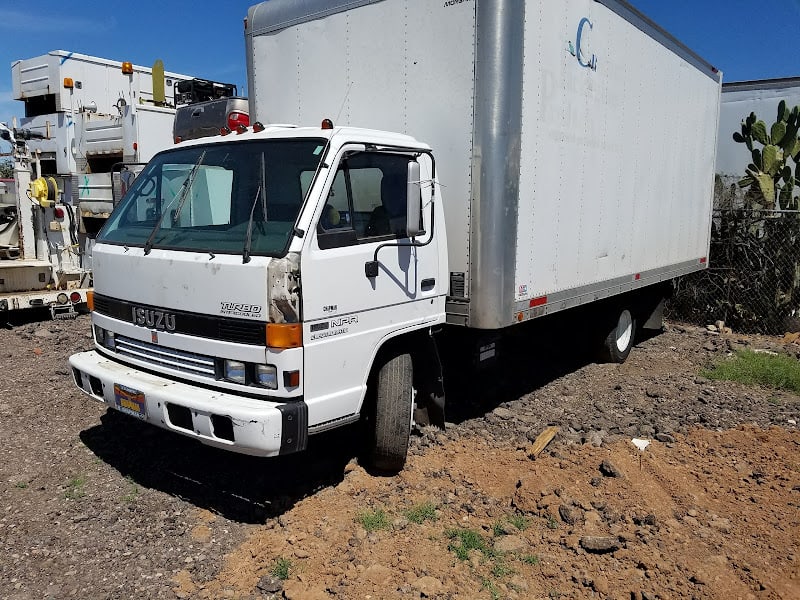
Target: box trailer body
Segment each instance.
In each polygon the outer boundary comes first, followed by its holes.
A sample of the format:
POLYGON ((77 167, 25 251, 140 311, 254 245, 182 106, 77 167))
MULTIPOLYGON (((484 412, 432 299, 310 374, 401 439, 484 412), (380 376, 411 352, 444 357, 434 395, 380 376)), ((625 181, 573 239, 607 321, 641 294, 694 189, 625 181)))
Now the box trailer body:
POLYGON ((70 357, 77 385, 89 395, 135 417, 221 448, 268 457, 303 449, 310 434, 367 419, 371 461, 380 468, 397 469, 404 464, 410 428, 418 417, 444 424, 440 338, 463 333, 477 343, 478 361, 490 360, 496 348, 482 342, 509 330, 525 332, 535 342, 537 319, 586 304, 587 338, 597 329, 609 359, 623 361, 632 347, 635 321, 659 312, 650 303, 669 279, 707 266, 721 74, 623 2, 578 0, 560 2, 380 0, 269 0, 249 9, 246 33, 251 128, 182 143, 153 157, 99 235, 95 249, 94 350, 70 357))
POLYGON ((748 165, 752 160, 752 156, 744 144, 736 143, 733 139, 733 133, 741 131, 741 123, 753 112, 770 126, 776 119, 780 102, 784 100, 789 108, 800 105, 800 77, 723 83, 721 99, 719 127, 719 138, 716 171, 718 175, 728 178, 743 178, 748 165))
POLYGON ((401 0, 320 2, 266 2, 252 8, 248 16, 248 62, 252 119, 275 123, 310 123, 327 117, 358 126, 402 132, 428 142, 436 153, 440 182, 445 188, 451 288, 448 309, 449 321, 486 329, 499 328, 537 316, 702 269, 708 254, 713 175, 721 74, 623 2, 581 0, 565 2, 440 2, 401 0))

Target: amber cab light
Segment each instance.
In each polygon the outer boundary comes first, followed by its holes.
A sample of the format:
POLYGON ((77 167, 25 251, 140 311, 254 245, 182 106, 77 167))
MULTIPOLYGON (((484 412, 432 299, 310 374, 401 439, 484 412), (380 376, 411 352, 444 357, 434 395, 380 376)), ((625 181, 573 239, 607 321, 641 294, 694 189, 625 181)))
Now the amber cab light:
POLYGON ((88 290, 86 293, 86 301, 87 307, 90 311, 94 311, 94 294, 93 290, 88 290))
POLYGON ((126 75, 132 75, 133 73, 133 67, 131 62, 125 61, 127 62, 122 62, 121 69, 122 73, 126 75))
POLYGON ((302 325, 298 323, 284 324, 268 323, 266 327, 266 345, 271 348, 282 349, 296 348, 302 346, 302 325))
POLYGON ((65 77, 63 81, 63 84, 64 88, 69 89, 73 89, 74 87, 74 82, 73 78, 65 77))

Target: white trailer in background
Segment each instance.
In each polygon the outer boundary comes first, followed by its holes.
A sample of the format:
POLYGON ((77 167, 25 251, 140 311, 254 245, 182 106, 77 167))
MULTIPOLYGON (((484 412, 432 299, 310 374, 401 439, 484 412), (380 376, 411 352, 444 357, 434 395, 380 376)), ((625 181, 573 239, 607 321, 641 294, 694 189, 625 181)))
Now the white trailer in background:
POLYGON ((770 126, 777 117, 779 104, 783 99, 790 109, 800 104, 800 77, 723 83, 721 100, 716 173, 728 179, 740 179, 744 177, 748 164, 752 162, 752 156, 744 144, 736 143, 733 139, 733 133, 741 131, 741 123, 753 112, 770 126))
POLYGON ((564 1, 269 0, 251 8, 245 23, 251 127, 227 135, 185 142, 154 157, 104 228, 95 246, 94 351, 70 357, 76 384, 89 395, 137 418, 224 449, 265 456, 301 451, 311 434, 367 419, 372 464, 388 470, 403 467, 412 422, 424 414, 442 424, 443 392, 437 340, 461 333, 474 344, 478 361, 491 360, 505 331, 525 333, 533 344, 547 343, 538 325, 558 311, 582 320, 588 343, 598 343, 608 360, 624 361, 633 345, 637 323, 661 327, 659 307, 672 278, 707 267, 721 74, 622 0, 564 1))
MULTIPOLYGON (((12 142, 16 193, 0 209, 0 311, 50 306, 52 315, 74 314, 73 307, 85 304, 87 290, 91 284, 91 246, 94 236, 113 210, 115 165, 145 163, 156 153, 172 145, 175 84, 192 77, 164 71, 160 60, 152 68, 59 50, 37 57, 12 63, 13 98, 24 103, 24 117, 4 131, 12 142)), ((117 201, 123 186, 117 170, 117 201)))
POLYGON ((20 128, 40 135, 42 139, 29 141, 30 151, 37 157, 43 171, 34 175, 55 177, 63 196, 79 210, 81 232, 94 236, 112 209, 112 166, 119 163, 146 163, 155 153, 173 145, 172 130, 175 111, 175 86, 179 81, 190 80, 191 76, 164 71, 160 60, 152 68, 57 49, 41 56, 12 62, 13 98, 24 102, 24 117, 19 121, 20 128))

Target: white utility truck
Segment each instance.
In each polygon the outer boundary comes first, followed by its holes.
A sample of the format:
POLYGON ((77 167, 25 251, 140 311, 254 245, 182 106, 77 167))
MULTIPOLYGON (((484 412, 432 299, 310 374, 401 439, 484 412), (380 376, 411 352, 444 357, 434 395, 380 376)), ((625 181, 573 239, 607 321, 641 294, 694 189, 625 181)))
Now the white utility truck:
POLYGON ((217 447, 267 457, 304 449, 309 435, 364 419, 368 425, 370 458, 376 468, 394 470, 403 467, 411 426, 426 410, 431 421, 442 423, 443 391, 438 338, 462 331, 476 344, 477 361, 491 361, 503 332, 523 330, 537 344, 537 323, 567 309, 605 328, 599 339, 609 360, 625 360, 639 323, 660 326, 660 302, 672 278, 707 267, 721 74, 623 1, 411 0, 269 0, 249 9, 246 34, 251 126, 221 136, 182 143, 152 159, 101 232, 95 245, 93 315, 96 349, 70 357, 76 384, 92 397, 137 418, 217 447))
POLYGON ((115 165, 123 163, 146 163, 156 153, 173 145, 172 129, 175 112, 175 88, 179 82, 191 80, 191 76, 164 71, 163 62, 158 59, 152 68, 61 50, 33 58, 15 61, 12 65, 13 98, 24 102, 25 116, 20 121, 20 128, 38 134, 39 139, 29 142, 30 151, 37 156, 42 172, 35 176, 52 176, 66 199, 78 209, 81 232, 93 236, 103 224, 113 208, 112 171, 115 165))
POLYGON ((35 139, 37 134, 28 130, 18 130, 0 122, 0 138, 11 144, 13 164, 13 179, 3 181, 0 197, 0 319, 12 311, 41 308, 49 308, 52 318, 66 318, 76 316, 76 306, 84 305, 90 282, 90 274, 84 263, 77 236, 76 216, 71 204, 63 202, 54 177, 34 177, 34 173, 42 172, 38 156, 31 153, 27 140, 35 139))
POLYGON ((0 202, 0 312, 49 306, 52 316, 75 316, 75 306, 84 306, 91 279, 91 246, 94 237, 112 211, 114 203, 113 175, 116 171, 118 191, 125 183, 125 164, 145 163, 157 152, 173 145, 171 133, 174 114, 174 85, 191 77, 174 73, 165 73, 160 60, 151 68, 60 50, 12 63, 13 98, 23 102, 25 115, 18 126, 5 127, 3 134, 12 144, 16 193, 13 201, 0 202))

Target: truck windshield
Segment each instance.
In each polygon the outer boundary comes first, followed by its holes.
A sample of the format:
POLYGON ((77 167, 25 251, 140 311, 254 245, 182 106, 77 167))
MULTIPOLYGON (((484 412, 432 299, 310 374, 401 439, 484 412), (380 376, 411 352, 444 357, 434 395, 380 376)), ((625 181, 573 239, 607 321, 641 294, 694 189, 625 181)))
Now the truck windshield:
POLYGON ((98 236, 98 241, 129 246, 204 252, 241 254, 246 242, 252 255, 282 256, 286 252, 300 208, 320 160, 325 141, 320 139, 220 142, 219 143, 172 150, 157 155, 137 178, 98 236))

